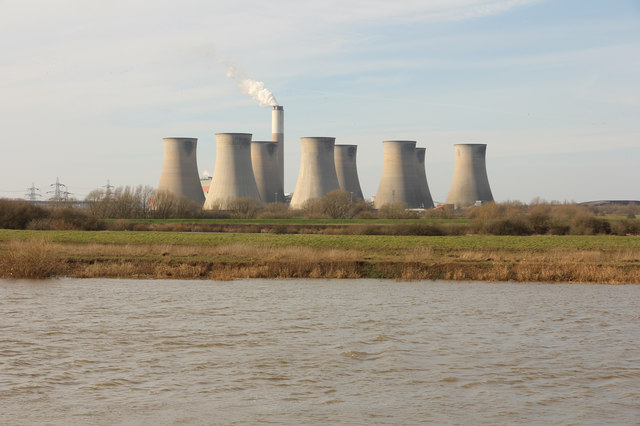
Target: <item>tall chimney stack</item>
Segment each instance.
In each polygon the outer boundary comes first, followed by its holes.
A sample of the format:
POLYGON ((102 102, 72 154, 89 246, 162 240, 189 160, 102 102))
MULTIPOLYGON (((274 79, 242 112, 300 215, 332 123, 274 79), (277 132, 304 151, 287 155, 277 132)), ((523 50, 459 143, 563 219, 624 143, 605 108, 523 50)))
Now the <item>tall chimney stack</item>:
POLYGON ((278 165, 279 171, 278 175, 280 179, 280 185, 284 190, 284 111, 282 106, 277 105, 273 106, 272 115, 272 141, 278 143, 278 165))

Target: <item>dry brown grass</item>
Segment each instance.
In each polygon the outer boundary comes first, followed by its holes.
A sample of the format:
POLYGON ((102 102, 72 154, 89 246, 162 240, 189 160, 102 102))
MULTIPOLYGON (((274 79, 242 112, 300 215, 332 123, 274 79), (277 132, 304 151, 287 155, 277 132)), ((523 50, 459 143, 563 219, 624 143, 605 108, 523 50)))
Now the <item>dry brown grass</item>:
POLYGON ((66 271, 66 265, 58 256, 57 245, 43 240, 29 240, 25 241, 10 241, 3 244, 3 248, 0 258, 0 276, 11 278, 42 279, 48 278, 54 276, 63 275, 66 271))
POLYGON ((241 278, 382 278, 405 280, 428 280, 432 279, 502 281, 612 283, 640 283, 640 250, 630 249, 608 251, 571 249, 525 250, 415 248, 386 251, 301 247, 267 247, 248 244, 232 244, 216 246, 203 246, 156 244, 56 244, 41 240, 0 242, 0 277, 43 278, 62 275, 77 277, 205 279, 226 280, 241 278))

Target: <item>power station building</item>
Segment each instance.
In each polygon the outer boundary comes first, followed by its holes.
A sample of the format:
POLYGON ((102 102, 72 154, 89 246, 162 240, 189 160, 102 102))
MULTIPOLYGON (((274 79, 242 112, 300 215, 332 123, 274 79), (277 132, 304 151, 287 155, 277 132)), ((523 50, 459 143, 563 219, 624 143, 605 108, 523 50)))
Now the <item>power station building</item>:
POLYGON ((294 209, 302 208, 306 201, 313 198, 320 198, 329 192, 340 189, 336 172, 334 156, 335 138, 331 137, 301 137, 301 162, 296 186, 291 200, 290 207, 294 209))
POLYGON ((486 167, 486 144, 454 144, 454 154, 455 158, 453 179, 450 188, 446 201, 447 204, 453 204, 456 209, 468 207, 477 203, 493 201, 493 196, 489 184, 486 167))
MULTIPOLYGON (((284 111, 282 106, 274 106, 272 110, 272 141, 252 141, 251 133, 216 133, 216 158, 213 176, 208 180, 199 178, 196 155, 197 138, 164 138, 164 160, 158 189, 189 198, 206 210, 230 208, 230 201, 242 198, 249 198, 266 203, 287 202, 284 190, 284 111)), ((357 145, 336 145, 334 137, 302 137, 301 142, 301 161, 295 189, 289 207, 296 209, 301 208, 309 199, 320 198, 329 192, 340 189, 349 193, 352 201, 363 199, 357 168, 357 145)), ((376 208, 391 203, 403 203, 409 208, 433 208, 434 204, 429 188, 425 166, 426 148, 416 147, 416 141, 406 140, 383 140, 383 169, 374 204, 376 208)), ((446 202, 458 209, 493 200, 486 169, 486 144, 454 144, 455 163, 453 178, 446 202)))
POLYGON ((175 138, 163 138, 164 152, 164 157, 162 170, 160 180, 158 186, 158 191, 166 191, 179 196, 183 196, 189 198, 199 206, 203 205, 205 198, 200 181, 197 165, 196 151, 197 151, 197 138, 173 137, 175 138))
POLYGON ((252 134, 244 133, 216 133, 216 160, 211 185, 204 204, 204 209, 209 210, 217 208, 227 209, 232 201, 241 198, 251 198, 257 201, 261 200, 253 173, 251 158, 251 142, 252 134))

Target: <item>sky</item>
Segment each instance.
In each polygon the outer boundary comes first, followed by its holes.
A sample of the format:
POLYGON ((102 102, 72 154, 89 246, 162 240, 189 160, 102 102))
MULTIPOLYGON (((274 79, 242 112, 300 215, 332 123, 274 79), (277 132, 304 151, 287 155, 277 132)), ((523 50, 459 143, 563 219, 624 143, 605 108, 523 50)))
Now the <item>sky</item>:
POLYGON ((358 171, 364 196, 374 196, 380 181, 383 159, 382 140, 413 140, 427 149, 426 172, 433 201, 445 202, 453 173, 453 145, 459 143, 487 143, 487 173, 495 201, 540 199, 577 202, 605 199, 640 199, 640 0, 329 0, 317 1, 295 0, 109 0, 0 0, 0 197, 22 198, 33 183, 47 199, 57 177, 78 200, 106 185, 157 186, 162 168, 164 137, 198 137, 198 166, 200 174, 213 172, 215 161, 215 133, 237 132, 252 133, 254 140, 271 140, 271 111, 244 93, 227 73, 230 66, 242 75, 265 84, 285 110, 285 192, 293 192, 298 174, 301 136, 334 136, 338 144, 358 144, 358 171))

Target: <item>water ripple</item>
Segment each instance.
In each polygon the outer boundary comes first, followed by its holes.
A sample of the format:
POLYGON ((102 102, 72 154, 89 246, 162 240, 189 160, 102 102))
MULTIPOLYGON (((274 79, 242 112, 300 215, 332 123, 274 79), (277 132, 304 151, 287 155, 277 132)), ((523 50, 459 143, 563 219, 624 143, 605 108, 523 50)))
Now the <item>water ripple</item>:
POLYGON ((242 424, 253 423, 300 424, 347 424, 432 423, 458 424, 563 423, 636 423, 640 415, 640 330, 638 313, 640 286, 496 285, 477 283, 313 280, 208 282, 101 280, 59 280, 44 282, 0 281, 0 424, 242 424))

